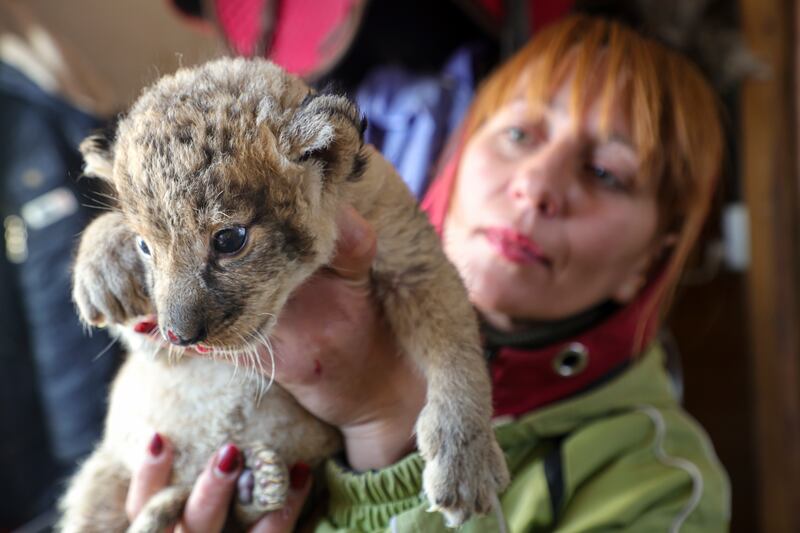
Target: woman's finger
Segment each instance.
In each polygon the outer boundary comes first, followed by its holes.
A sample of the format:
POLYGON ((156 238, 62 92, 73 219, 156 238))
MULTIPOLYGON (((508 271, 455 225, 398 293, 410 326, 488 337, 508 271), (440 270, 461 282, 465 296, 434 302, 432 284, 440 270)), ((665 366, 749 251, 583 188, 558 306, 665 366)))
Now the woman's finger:
POLYGON ((239 450, 234 444, 227 444, 217 452, 196 481, 185 507, 182 521, 179 525, 178 531, 189 533, 217 533, 221 531, 228 513, 229 506, 242 465, 242 458, 239 450))
POLYGON ((162 437, 159 433, 155 433, 149 443, 145 454, 145 458, 141 463, 138 469, 133 475, 126 499, 125 510, 131 522, 147 501, 155 494, 167 485, 170 477, 173 458, 173 451, 171 445, 166 438, 162 437))
POLYGON ((249 533, 287 533, 294 530, 299 516, 312 485, 311 481, 310 468, 301 462, 290 468, 290 487, 285 506, 278 510, 267 514, 254 525, 249 533))

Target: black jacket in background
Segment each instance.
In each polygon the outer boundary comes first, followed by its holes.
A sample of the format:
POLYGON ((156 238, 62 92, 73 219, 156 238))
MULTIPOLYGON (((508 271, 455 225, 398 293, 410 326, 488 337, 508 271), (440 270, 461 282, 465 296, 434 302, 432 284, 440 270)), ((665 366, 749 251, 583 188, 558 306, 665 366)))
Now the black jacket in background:
POLYGON ((92 179, 77 180, 82 163, 77 148, 80 141, 100 124, 96 119, 43 91, 17 70, 0 62, 0 268, 0 529, 13 528, 48 509, 63 488, 63 479, 100 437, 105 410, 107 386, 119 362, 117 346, 112 346, 99 357, 111 341, 103 332, 95 331, 91 338, 84 334, 70 298, 71 263, 78 234, 98 211, 85 206, 97 202, 91 198, 92 179), (24 254, 19 253, 20 224, 26 219, 30 222, 33 215, 35 224, 25 223, 24 254), (25 206, 49 193, 32 215, 25 206))

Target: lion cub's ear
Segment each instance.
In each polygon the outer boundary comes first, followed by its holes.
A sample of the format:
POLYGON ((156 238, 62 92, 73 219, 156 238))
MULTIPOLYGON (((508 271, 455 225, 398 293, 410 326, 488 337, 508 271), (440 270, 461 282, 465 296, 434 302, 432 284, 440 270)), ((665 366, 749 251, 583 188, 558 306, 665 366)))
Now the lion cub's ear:
POLYGON ((84 175, 100 178, 105 180, 111 182, 113 169, 113 156, 111 144, 104 134, 93 134, 82 141, 79 148, 84 158, 84 175))
POLYGON ((320 165, 323 181, 357 180, 364 171, 365 159, 363 152, 363 137, 366 126, 366 120, 355 104, 343 96, 311 93, 302 103, 279 136, 279 143, 290 160, 296 163, 316 162, 320 165))

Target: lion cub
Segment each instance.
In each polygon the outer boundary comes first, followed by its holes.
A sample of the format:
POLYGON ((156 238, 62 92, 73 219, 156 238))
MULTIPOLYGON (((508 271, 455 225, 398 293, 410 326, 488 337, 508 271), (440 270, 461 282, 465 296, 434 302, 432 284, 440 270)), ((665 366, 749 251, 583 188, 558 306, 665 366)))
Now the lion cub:
POLYGON ((90 324, 112 323, 132 352, 113 385, 104 439, 74 478, 62 503, 64 532, 119 531, 128 527, 123 505, 132 470, 154 429, 174 441, 176 454, 171 485, 151 500, 130 528, 134 531, 157 531, 178 517, 195 478, 216 449, 229 440, 245 449, 245 460, 255 474, 254 494, 239 498, 237 515, 243 526, 282 504, 286 489, 286 463, 319 461, 342 445, 336 432, 307 413, 277 385, 258 400, 264 376, 247 375, 225 359, 251 354, 268 337, 290 293, 331 259, 337 239, 336 212, 345 204, 353 205, 375 228, 379 243, 372 270, 373 288, 405 354, 417 363, 428 379, 427 402, 416 424, 418 449, 426 462, 422 484, 428 500, 453 526, 490 509, 492 496, 508 484, 507 468, 491 428, 490 384, 479 343, 477 323, 456 269, 444 257, 437 236, 393 167, 363 141, 364 123, 357 108, 344 97, 317 94, 304 83, 266 60, 222 59, 163 78, 145 91, 119 125, 115 140, 88 138, 81 146, 88 174, 107 180, 115 191, 119 210, 97 218, 83 234, 75 266, 74 297, 83 320, 90 324), (155 313, 162 338, 134 333, 130 326, 137 315, 155 313), (184 349, 208 350, 208 357, 180 357, 184 349))

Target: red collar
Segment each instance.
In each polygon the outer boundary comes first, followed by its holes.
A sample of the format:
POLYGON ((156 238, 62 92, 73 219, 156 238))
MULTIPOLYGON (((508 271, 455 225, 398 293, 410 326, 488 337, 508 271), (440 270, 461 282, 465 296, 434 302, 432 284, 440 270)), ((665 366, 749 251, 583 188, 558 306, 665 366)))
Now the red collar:
POLYGON ((516 416, 586 391, 605 382, 626 368, 654 338, 657 331, 657 315, 648 304, 656 291, 657 283, 653 283, 645 289, 637 300, 621 308, 601 322, 572 337, 541 348, 529 350, 509 347, 501 348, 490 364, 493 387, 493 397, 495 416, 511 415, 516 416), (652 317, 643 327, 642 322, 648 313, 652 317))
MULTIPOLYGON (((495 416, 519 415, 567 398, 601 384, 621 371, 655 338, 659 322, 657 301, 664 276, 658 274, 641 292, 635 300, 598 323, 569 338, 541 348, 531 349, 502 347, 491 360, 490 369, 492 375, 495 416)), ((431 185, 421 205, 437 231, 441 234, 457 170, 457 162, 460 158, 458 152, 449 161, 439 176, 431 185)))

